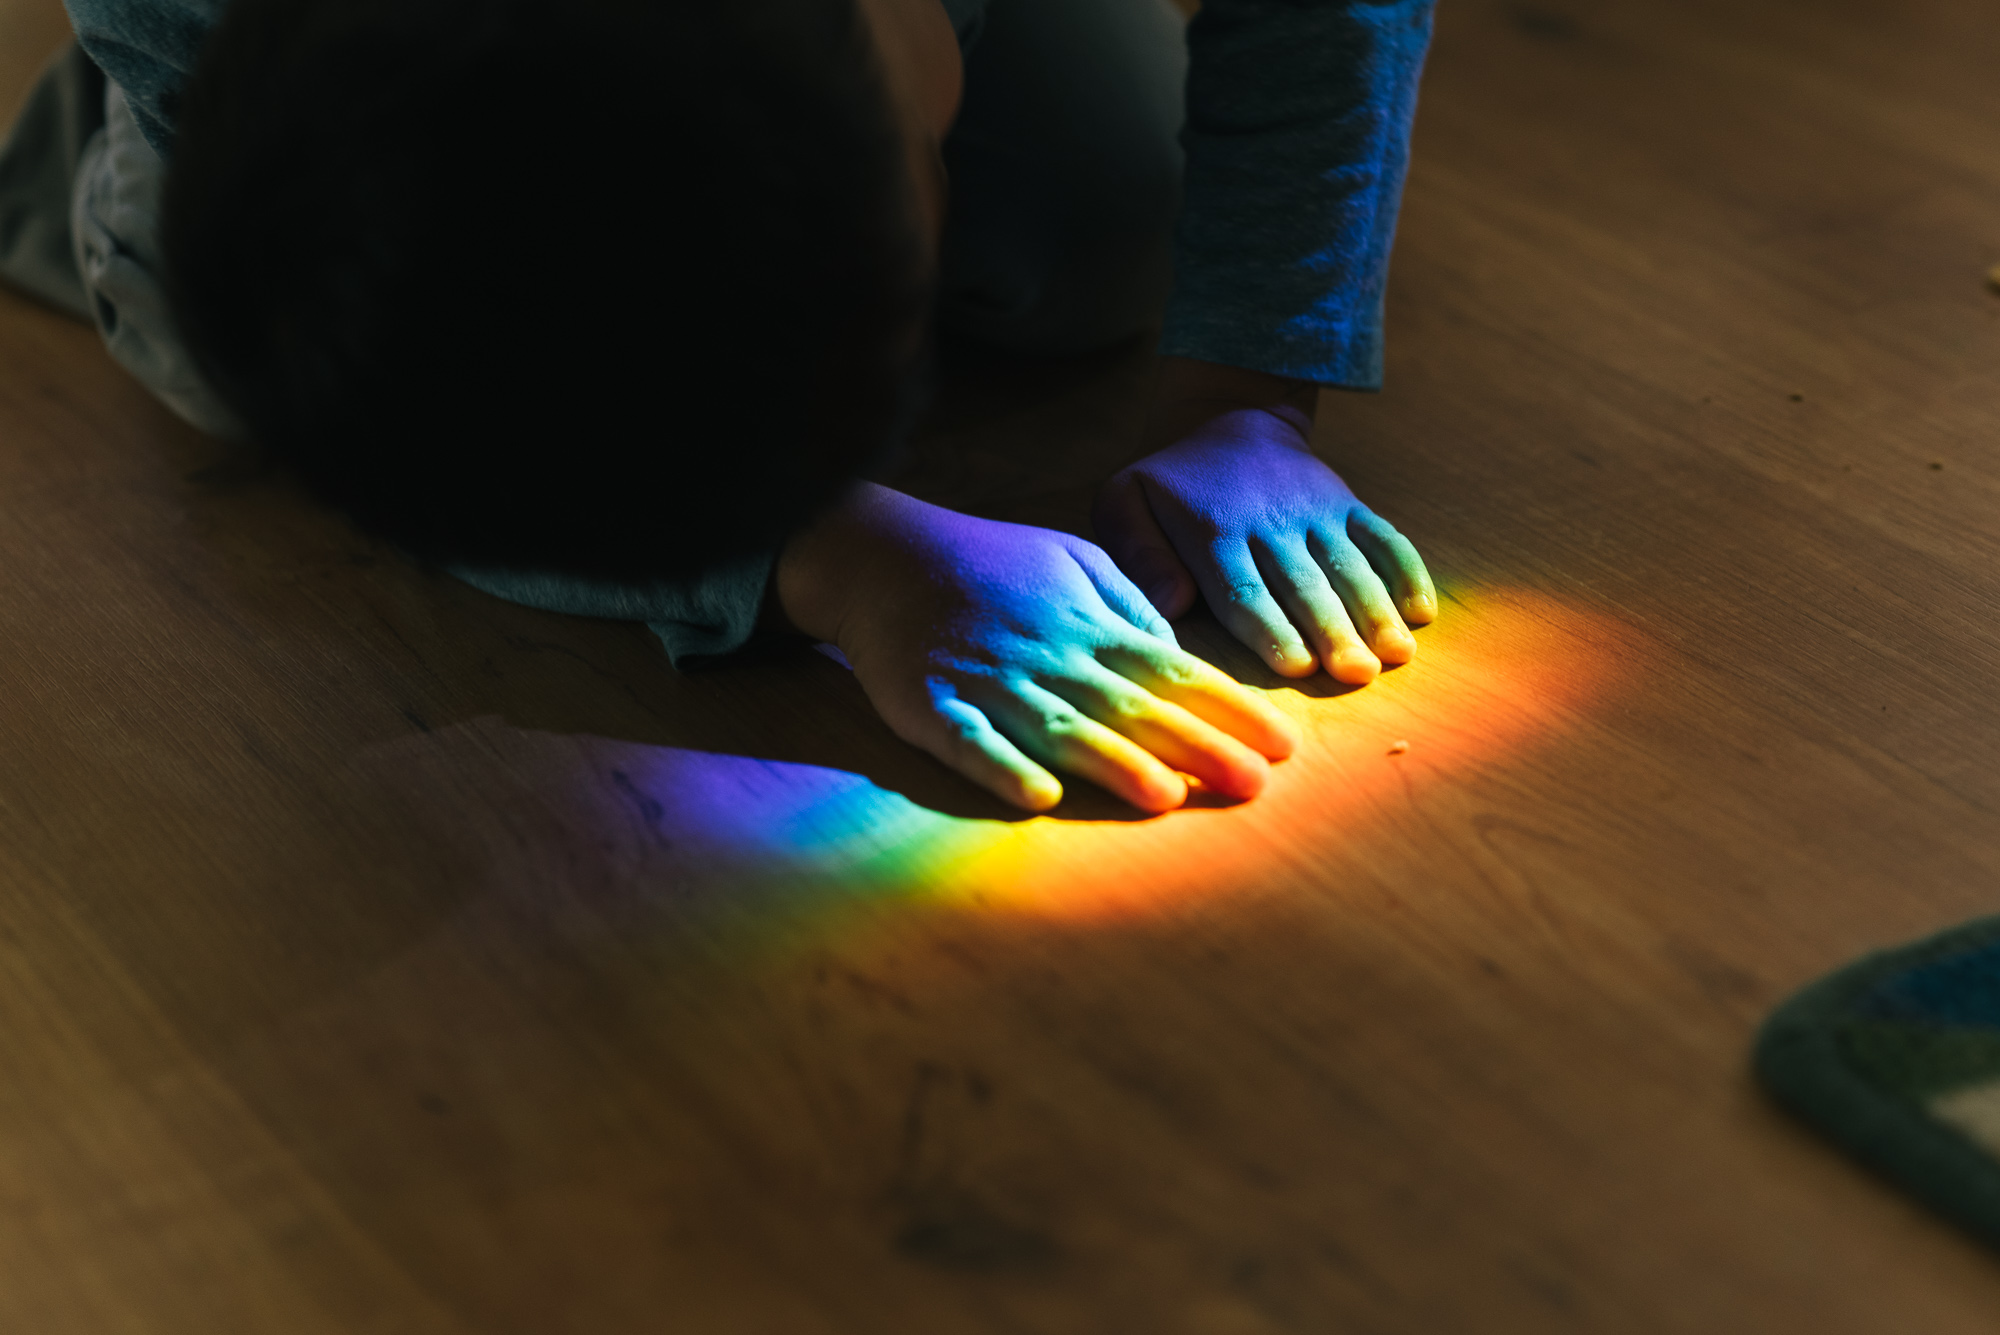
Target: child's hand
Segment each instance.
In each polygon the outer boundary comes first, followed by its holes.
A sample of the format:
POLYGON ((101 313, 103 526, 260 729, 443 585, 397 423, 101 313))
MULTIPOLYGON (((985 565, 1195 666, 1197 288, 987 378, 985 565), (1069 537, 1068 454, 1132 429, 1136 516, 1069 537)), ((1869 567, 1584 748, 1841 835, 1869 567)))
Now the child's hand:
POLYGON ((1268 761, 1288 756, 1298 741, 1295 726, 1261 697, 1175 646, 1171 630, 1100 549, 1081 539, 1049 530, 970 518, 867 483, 833 512, 787 543, 777 570, 779 603, 796 628, 839 647, 876 708, 895 732, 1016 806, 1045 810, 1063 795, 1053 770, 1084 776, 1146 811, 1168 811, 1187 800, 1185 773, 1230 796, 1253 797, 1268 780, 1268 761))
POLYGON ((1193 415, 1193 425, 1171 445, 1113 476, 1098 495, 1093 518, 1100 541, 1163 615, 1176 618, 1189 608, 1198 589, 1225 627, 1282 675, 1306 676, 1320 663, 1339 681, 1365 685, 1388 663, 1409 662, 1416 645, 1406 627, 1431 622, 1438 612, 1435 591, 1420 557, 1408 540, 1357 500, 1341 479, 1310 451, 1310 418, 1296 404, 1279 403, 1193 415))

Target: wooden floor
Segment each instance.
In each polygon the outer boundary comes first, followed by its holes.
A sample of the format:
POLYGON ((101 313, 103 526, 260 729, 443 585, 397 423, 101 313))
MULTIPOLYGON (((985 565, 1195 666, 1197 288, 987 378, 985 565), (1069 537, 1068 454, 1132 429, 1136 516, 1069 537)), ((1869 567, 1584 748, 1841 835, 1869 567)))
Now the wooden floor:
MULTIPOLYGON (((1413 665, 1348 695, 1280 684, 1198 625, 1187 635, 1304 721, 1310 742, 1257 803, 1138 822, 1085 797, 1049 820, 1014 821, 888 735, 840 668, 808 650, 678 678, 642 630, 511 608, 362 542, 273 483, 206 471, 217 451, 154 409, 79 326, 0 294, 0 1330, 47 1335, 477 1332, 713 1335, 1588 1331, 1958 1335, 2000 1327, 2000 1266, 1771 1110, 1745 1072, 1754 1025, 1789 990, 1854 955, 2000 906, 2000 297, 1981 286, 2000 253, 2000 23, 1985 0, 1612 0, 1590 5, 1446 0, 1427 84, 1391 297, 1389 392, 1327 402, 1322 444, 1353 484, 1419 542, 1450 595, 1413 665)), ((1088 482, 1129 447, 1141 360, 1119 355, 1076 368, 964 367, 913 485, 999 515, 1078 523, 1088 482)), ((0 0, 0 104, 62 33, 52 0, 0 0)))

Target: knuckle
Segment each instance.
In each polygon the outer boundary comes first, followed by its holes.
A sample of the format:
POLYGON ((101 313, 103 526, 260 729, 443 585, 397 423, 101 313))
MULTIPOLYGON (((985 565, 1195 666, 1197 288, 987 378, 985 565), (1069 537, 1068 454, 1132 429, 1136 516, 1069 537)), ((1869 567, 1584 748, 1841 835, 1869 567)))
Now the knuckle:
POLYGON ((1318 565, 1286 565, 1280 571, 1285 587, 1296 596, 1304 599, 1323 600, 1327 586, 1325 574, 1318 565))
POLYGON ((1149 717, 1151 712, 1145 702, 1138 695, 1120 693, 1107 700, 1107 709, 1115 725, 1139 722, 1149 717))
POLYGON ((1076 710, 1064 704, 1029 702, 1029 717, 1037 731, 1052 738, 1060 738, 1073 735, 1080 727, 1081 719, 1076 710))
POLYGON ((1039 730, 1048 741, 1063 745, 1076 744, 1084 740, 1086 730, 1080 717, 1075 714, 1051 711, 1043 716, 1039 723, 1039 730))
POLYGON ((1223 601, 1229 606, 1245 610, 1259 607, 1268 594, 1261 580, 1244 578, 1230 581, 1223 586, 1222 593, 1223 601))
POLYGON ((980 749, 987 730, 979 720, 961 715, 952 715, 945 720, 947 735, 954 745, 962 749, 980 749))
POLYGON ((934 707, 921 729, 929 746, 956 753, 973 744, 978 734, 978 723, 961 708, 934 707))
POLYGON ((1338 577, 1351 579, 1370 568, 1363 553, 1351 542, 1343 540, 1332 545, 1325 557, 1325 563, 1338 577))
POLYGON ((1099 638, 1094 636, 1088 639, 1080 637, 1065 645, 1060 652, 1049 656, 1040 675, 1041 681, 1074 684, 1088 680, 1097 662, 1099 638))

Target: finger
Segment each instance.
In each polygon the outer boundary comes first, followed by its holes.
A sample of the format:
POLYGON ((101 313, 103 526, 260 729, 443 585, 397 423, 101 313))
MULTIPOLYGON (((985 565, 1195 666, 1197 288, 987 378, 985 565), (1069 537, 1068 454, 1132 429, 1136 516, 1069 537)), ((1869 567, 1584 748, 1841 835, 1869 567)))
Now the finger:
POLYGON ((1172 646, 1179 643, 1168 621, 1101 548, 1084 540, 1072 538, 1069 551, 1109 607, 1136 628, 1172 646))
POLYGON ((1349 515, 1346 531, 1388 587, 1405 622, 1411 626, 1427 624, 1435 620, 1438 612, 1438 600, 1434 584, 1415 546, 1390 524, 1363 506, 1357 506, 1349 515))
POLYGON ((1230 633, 1256 653, 1275 671, 1287 677, 1302 677, 1312 674, 1317 663, 1288 617, 1272 597, 1245 544, 1224 541, 1207 552, 1207 560, 1196 562, 1195 577, 1213 613, 1230 633))
POLYGON ((1416 646, 1381 578, 1356 545, 1341 534, 1316 533, 1310 536, 1315 556, 1323 563, 1329 583, 1339 596, 1360 635, 1384 663, 1397 664, 1408 662, 1414 655, 1416 646))
POLYGON ((1297 726, 1259 693, 1246 688, 1209 663, 1184 652, 1164 651, 1149 642, 1135 641, 1129 645, 1113 645, 1099 652, 1100 662, 1155 696, 1173 703, 1274 761, 1290 756, 1301 742, 1297 726))
POLYGON ((1122 473, 1114 476, 1099 491, 1093 505, 1093 528, 1102 547, 1119 568, 1136 584, 1163 618, 1175 618, 1188 612, 1197 593, 1195 582, 1157 522, 1140 481, 1134 474, 1122 473))
POLYGON ((1356 629, 1340 597, 1329 583, 1327 574, 1303 541, 1292 540, 1282 547, 1258 553, 1258 563, 1268 587, 1295 625, 1303 630, 1329 675, 1346 684, 1366 685, 1380 675, 1382 663, 1356 629))
POLYGON ((950 694, 934 694, 932 711, 906 730, 891 723, 899 735, 1010 804, 1032 811, 1044 811, 1056 805, 1063 796, 1062 784, 1048 770, 1031 760, 996 730, 982 710, 950 694))
POLYGON ((1022 680, 983 705, 990 719, 1024 752, 1047 767, 1083 777, 1144 811, 1161 812, 1180 807, 1187 799, 1186 781, 1142 747, 1090 718, 1072 704, 1032 682, 1022 680))
POLYGON ((1098 663, 1086 661, 1083 672, 1059 681, 1044 681, 1045 688, 1076 705, 1090 717, 1132 741, 1176 771, 1196 777, 1210 788, 1233 797, 1249 799, 1261 792, 1269 780, 1269 764, 1259 753, 1184 709, 1149 692, 1098 663))

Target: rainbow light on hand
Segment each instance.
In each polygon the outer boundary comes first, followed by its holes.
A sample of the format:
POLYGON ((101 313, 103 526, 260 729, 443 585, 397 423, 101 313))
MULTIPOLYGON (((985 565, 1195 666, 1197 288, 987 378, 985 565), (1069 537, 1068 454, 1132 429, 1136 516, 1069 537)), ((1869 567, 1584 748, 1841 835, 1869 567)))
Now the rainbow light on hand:
POLYGON ((1423 789, 1518 763, 1562 744, 1573 723, 1617 686, 1615 663, 1635 661, 1618 644, 1636 634, 1614 619, 1539 591, 1484 587, 1445 593, 1439 623, 1420 632, 1417 658, 1367 687, 1321 698, 1280 686, 1270 697, 1302 724, 1305 742, 1256 801, 1228 806, 1194 806, 1159 817, 1127 820, 1029 819, 969 819, 942 814, 842 770, 661 747, 651 747, 625 780, 648 798, 665 836, 703 879, 738 884, 754 901, 812 896, 824 904, 893 899, 965 911, 1080 924, 1141 917, 1217 896, 1255 892, 1320 839, 1353 841, 1397 821, 1423 789))

